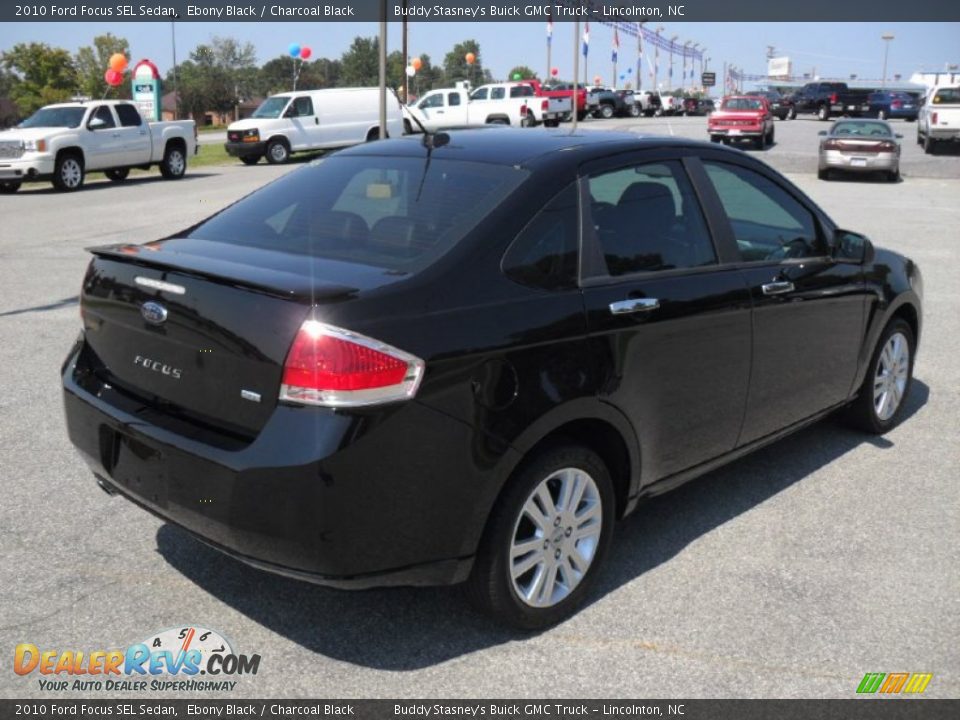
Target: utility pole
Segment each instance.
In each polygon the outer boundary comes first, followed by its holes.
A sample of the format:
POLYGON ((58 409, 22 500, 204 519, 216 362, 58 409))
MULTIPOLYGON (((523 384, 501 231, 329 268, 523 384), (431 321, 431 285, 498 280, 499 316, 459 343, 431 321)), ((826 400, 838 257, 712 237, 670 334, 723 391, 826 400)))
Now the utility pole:
MULTIPOLYGON (((180 113, 180 107, 177 83, 177 64, 176 53, 175 30, 175 22, 171 20, 171 33, 173 64, 173 76, 174 110, 174 120, 178 120, 180 113)), ((162 117, 162 107, 161 109, 161 119, 162 117)))
POLYGON ((386 17, 387 9, 386 0, 381 0, 381 17, 379 35, 379 139, 385 139, 387 135, 386 118, 386 68, 387 46, 387 26, 386 17))
MULTIPOLYGON (((407 12, 408 0, 403 0, 402 40, 402 54, 404 61, 404 70, 409 63, 408 48, 408 25, 407 12)), ((409 95, 409 78, 405 71, 402 79, 403 98, 403 102, 407 104, 409 95)))
POLYGON ((670 92, 672 93, 674 86, 673 71, 674 57, 674 53, 673 51, 675 42, 679 37, 679 35, 674 35, 670 40, 670 46, 669 50, 670 54, 669 73, 668 74, 670 86, 670 92))
POLYGON ((574 25, 574 37, 573 50, 574 54, 573 61, 573 80, 572 103, 571 132, 575 134, 577 127, 579 110, 578 103, 579 96, 578 87, 579 56, 580 50, 579 44, 580 40, 580 22, 576 21, 574 25))

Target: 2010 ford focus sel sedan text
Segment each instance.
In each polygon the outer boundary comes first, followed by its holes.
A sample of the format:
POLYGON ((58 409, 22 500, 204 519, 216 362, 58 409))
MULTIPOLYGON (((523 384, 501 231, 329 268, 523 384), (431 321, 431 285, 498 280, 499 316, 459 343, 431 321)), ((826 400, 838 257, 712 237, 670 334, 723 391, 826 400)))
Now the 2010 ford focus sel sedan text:
POLYGON ((532 629, 558 622, 582 602, 610 544, 615 524, 640 502, 842 408, 859 427, 876 434, 892 428, 903 415, 921 328, 922 275, 913 262, 838 227, 800 190, 762 163, 736 150, 673 138, 488 129, 375 142, 315 160, 182 233, 156 242, 96 247, 81 289, 83 332, 62 367, 68 433, 105 490, 121 495, 240 560, 270 571, 337 587, 466 583, 469 598, 510 624, 532 629))

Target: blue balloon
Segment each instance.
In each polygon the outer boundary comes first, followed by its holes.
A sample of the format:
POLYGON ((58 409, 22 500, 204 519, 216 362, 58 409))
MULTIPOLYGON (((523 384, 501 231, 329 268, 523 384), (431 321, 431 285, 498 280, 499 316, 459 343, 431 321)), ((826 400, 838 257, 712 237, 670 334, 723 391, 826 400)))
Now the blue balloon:
POLYGON ((300 45, 297 43, 291 43, 288 48, 289 55, 294 58, 296 58, 300 55, 301 49, 300 45))
POLYGON ((628 72, 628 74, 632 74, 632 68, 628 68, 627 74, 628 72))
POLYGON ((626 74, 620 74, 620 80, 624 80, 626 76, 624 75, 626 74))

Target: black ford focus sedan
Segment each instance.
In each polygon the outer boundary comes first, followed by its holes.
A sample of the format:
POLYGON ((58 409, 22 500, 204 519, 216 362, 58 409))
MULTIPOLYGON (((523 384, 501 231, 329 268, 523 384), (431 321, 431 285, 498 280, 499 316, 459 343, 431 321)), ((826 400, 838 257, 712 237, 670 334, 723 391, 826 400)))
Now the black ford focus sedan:
POLYGON ((840 409, 865 432, 884 433, 899 421, 907 398, 921 327, 922 274, 913 262, 838 226, 806 196, 768 166, 736 150, 679 139, 592 132, 577 134, 490 129, 372 142, 311 162, 182 233, 150 243, 94 247, 80 297, 83 329, 62 370, 68 434, 105 490, 125 497, 237 559, 276 573, 341 588, 466 583, 468 597, 509 624, 530 629, 555 623, 573 611, 589 591, 613 537, 614 525, 647 497, 658 494, 840 409))

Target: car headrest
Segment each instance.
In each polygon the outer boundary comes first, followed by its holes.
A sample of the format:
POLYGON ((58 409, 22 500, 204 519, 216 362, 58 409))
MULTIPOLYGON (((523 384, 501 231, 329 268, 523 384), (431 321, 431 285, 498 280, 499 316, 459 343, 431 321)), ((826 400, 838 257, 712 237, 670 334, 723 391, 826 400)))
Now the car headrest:
POLYGON ((636 182, 627 187, 622 193, 617 205, 618 208, 629 208, 631 213, 646 227, 669 229, 676 219, 676 209, 673 196, 669 189, 664 185, 656 182, 636 182))

